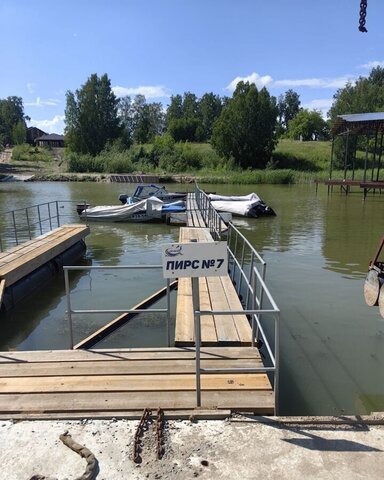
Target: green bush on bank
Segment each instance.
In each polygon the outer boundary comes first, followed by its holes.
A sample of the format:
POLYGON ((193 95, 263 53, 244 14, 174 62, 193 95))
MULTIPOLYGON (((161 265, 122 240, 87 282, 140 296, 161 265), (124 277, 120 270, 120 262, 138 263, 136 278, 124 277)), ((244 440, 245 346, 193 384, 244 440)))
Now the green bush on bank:
POLYGON ((42 147, 34 147, 28 144, 23 144, 21 145, 17 145, 13 147, 12 152, 12 160, 18 161, 33 162, 50 162, 54 159, 49 149, 42 147))
POLYGON ((67 156, 68 172, 91 173, 134 173, 142 172, 162 175, 187 174, 195 176, 206 183, 275 184, 307 183, 317 179, 328 178, 330 147, 330 142, 302 142, 286 139, 280 141, 266 169, 262 170, 242 170, 233 161, 221 158, 212 148, 210 144, 203 144, 183 142, 175 143, 171 136, 166 135, 156 138, 153 144, 135 145, 128 150, 123 148, 118 144, 110 145, 97 156, 83 155, 71 153, 67 156))

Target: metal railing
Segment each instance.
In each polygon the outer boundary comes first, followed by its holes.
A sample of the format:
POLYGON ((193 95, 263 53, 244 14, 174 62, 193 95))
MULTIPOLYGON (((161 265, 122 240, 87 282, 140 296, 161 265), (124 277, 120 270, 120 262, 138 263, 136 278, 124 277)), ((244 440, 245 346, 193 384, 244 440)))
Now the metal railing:
POLYGON ((223 234, 227 228, 225 223, 222 217, 218 211, 213 207, 207 194, 199 188, 197 184, 195 184, 195 198, 201 214, 206 224, 209 229, 212 236, 215 240, 220 240, 223 234))
POLYGON ((67 312, 70 340, 70 349, 73 349, 74 344, 73 331, 73 323, 72 316, 75 314, 99 314, 103 313, 107 314, 114 313, 118 314, 141 313, 145 312, 158 313, 166 313, 167 322, 166 323, 168 347, 171 345, 170 330, 171 317, 170 296, 170 280, 166 279, 166 288, 167 308, 163 309, 148 308, 142 309, 91 309, 72 309, 70 286, 69 279, 69 271, 81 271, 104 270, 161 270, 163 265, 121 265, 119 266, 63 266, 64 273, 67 304, 67 312))
MULTIPOLYGON (((244 306, 244 310, 219 311, 199 310, 198 285, 197 279, 192 279, 194 301, 193 305, 195 320, 196 360, 196 386, 197 406, 201 406, 201 384, 200 377, 201 373, 216 373, 221 372, 232 373, 254 373, 263 372, 272 376, 275 402, 275 413, 278 413, 279 369, 280 329, 280 312, 265 282, 266 272, 266 263, 256 250, 245 237, 230 221, 225 231, 227 238, 228 261, 229 274, 236 291, 244 306), (201 315, 235 315, 244 314, 251 320, 252 342, 252 347, 262 349, 266 353, 263 367, 241 369, 212 369, 200 367, 201 331, 201 315), (267 331, 266 326, 270 326, 271 317, 273 330, 272 334, 267 331), (270 341, 268 337, 272 337, 274 344, 270 341)), ((195 191, 196 201, 203 217, 212 235, 216 240, 220 240, 224 231, 222 226, 224 222, 219 213, 213 208, 207 195, 196 185, 195 191)))
POLYGON ((62 225, 63 218, 75 218, 75 209, 69 211, 69 208, 79 203, 74 201, 60 201, 56 200, 13 210, 2 213, 0 224, 0 250, 3 251, 6 249, 37 237, 46 233, 62 225))
POLYGON ((195 323, 196 361, 196 398, 197 406, 201 406, 201 373, 259 373, 263 372, 272 375, 275 405, 275 415, 278 411, 279 377, 280 322, 280 311, 267 287, 261 273, 254 264, 251 269, 249 277, 245 276, 245 289, 247 292, 247 302, 250 302, 252 306, 239 310, 221 311, 213 310, 200 310, 199 305, 199 300, 198 279, 193 277, 192 282, 193 303, 195 323), (205 368, 201 368, 200 363, 201 339, 201 316, 208 315, 243 315, 248 315, 251 320, 252 342, 252 347, 265 350, 266 355, 262 354, 265 358, 263 367, 253 368, 223 368, 217 369, 205 368), (273 345, 271 345, 264 323, 270 321, 271 317, 273 321, 273 345))

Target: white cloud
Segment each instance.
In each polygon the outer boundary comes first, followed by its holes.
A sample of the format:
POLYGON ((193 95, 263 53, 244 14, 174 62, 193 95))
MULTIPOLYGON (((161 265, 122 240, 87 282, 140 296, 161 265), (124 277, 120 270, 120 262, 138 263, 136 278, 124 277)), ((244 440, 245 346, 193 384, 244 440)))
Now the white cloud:
POLYGON ((262 88, 273 83, 273 81, 272 77, 268 75, 262 76, 254 72, 249 75, 244 77, 239 76, 234 79, 227 85, 226 89, 232 92, 236 89, 237 84, 241 81, 245 82, 254 83, 258 88, 262 88))
POLYGON ((25 102, 24 105, 30 107, 37 107, 39 108, 47 106, 55 106, 59 104, 60 102, 59 100, 55 99, 51 99, 43 100, 39 97, 36 97, 36 100, 33 102, 25 102))
POLYGON ((343 88, 349 82, 353 82, 356 78, 352 76, 341 76, 343 77, 327 78, 314 78, 294 79, 278 80, 274 82, 273 86, 280 87, 298 87, 321 88, 343 88))
POLYGON ((370 70, 373 68, 380 67, 384 67, 384 60, 371 60, 370 62, 364 63, 362 64, 364 65, 359 65, 360 68, 367 68, 365 69, 370 70))
POLYGON ((257 88, 261 88, 268 85, 271 88, 296 88, 301 87, 326 89, 324 88, 334 89, 343 88, 348 82, 352 82, 356 79, 354 76, 348 75, 332 78, 314 78, 292 79, 275 80, 269 75, 262 76, 254 72, 251 74, 244 77, 239 76, 230 82, 226 89, 232 92, 234 91, 238 82, 242 81, 256 84, 257 88))
POLYGON ((64 123, 65 115, 56 115, 51 119, 40 120, 30 119, 30 126, 34 126, 42 130, 47 133, 53 133, 62 134, 64 131, 64 123))
POLYGON ((309 101, 311 102, 301 104, 301 108, 302 107, 309 110, 315 110, 320 111, 324 119, 328 118, 327 117, 327 114, 331 107, 333 103, 333 99, 331 98, 327 98, 329 99, 316 99, 309 101))
POLYGON ((116 86, 112 88, 112 89, 116 96, 119 98, 126 96, 135 95, 144 95, 147 99, 154 98, 171 97, 170 92, 163 86, 150 86, 128 87, 116 86))

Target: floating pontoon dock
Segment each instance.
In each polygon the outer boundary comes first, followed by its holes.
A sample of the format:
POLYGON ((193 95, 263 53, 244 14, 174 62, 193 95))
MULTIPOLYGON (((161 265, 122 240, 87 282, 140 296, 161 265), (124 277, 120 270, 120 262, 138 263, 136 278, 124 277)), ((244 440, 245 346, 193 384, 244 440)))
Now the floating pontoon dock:
POLYGON ((221 277, 199 278, 200 312, 193 310, 190 279, 179 279, 176 319, 175 345, 167 348, 103 349, 19 352, 0 352, 0 418, 90 418, 115 417, 136 418, 141 416, 144 408, 154 409, 161 407, 167 415, 180 418, 192 415, 222 416, 232 411, 244 411, 265 415, 277 414, 279 330, 279 312, 264 282, 265 264, 242 235, 232 226, 227 227, 210 205, 206 195, 197 189, 196 195, 188 195, 188 226, 180 229, 180 242, 213 242, 226 230, 231 274, 221 277), (269 345, 261 321, 262 317, 271 317, 274 332, 273 349, 269 345), (193 332, 195 315, 201 320, 201 344, 198 332, 196 340, 193 332), (240 289, 247 283, 244 310, 239 297, 240 289), (250 278, 241 271, 247 257, 250 278), (262 345, 269 362, 263 363, 259 349, 262 345), (240 248, 240 259, 234 258, 240 248), (236 278, 237 287, 232 286, 236 278), (230 249, 231 241, 235 246, 230 249), (250 253, 244 253, 250 247, 250 253))
MULTIPOLYGON (((2 294, 0 300, 0 306, 3 300, 3 295, 7 296, 8 294, 12 297, 17 297, 20 295, 12 293, 13 286, 20 282, 28 280, 28 276, 32 275, 50 262, 58 259, 72 248, 79 244, 89 232, 89 227, 85 225, 74 224, 59 227, 49 232, 0 253, 0 280, 2 287, 2 294)), ((11 298, 9 303, 14 304, 18 298, 11 298)), ((24 290, 28 290, 31 286, 26 284, 24 290)), ((56 261, 62 264, 64 260, 56 261)), ((21 291, 20 296, 24 295, 21 291)))

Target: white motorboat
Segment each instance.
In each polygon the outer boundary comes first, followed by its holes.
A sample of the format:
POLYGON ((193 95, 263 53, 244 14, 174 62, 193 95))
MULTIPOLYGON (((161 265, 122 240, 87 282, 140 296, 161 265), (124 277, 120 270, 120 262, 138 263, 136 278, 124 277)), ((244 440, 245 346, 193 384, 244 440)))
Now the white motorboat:
POLYGON ((134 203, 146 199, 150 197, 155 197, 159 199, 165 203, 169 203, 174 202, 178 200, 185 200, 187 193, 178 192, 172 193, 167 191, 165 187, 155 184, 138 184, 132 196, 125 194, 120 194, 119 199, 123 204, 130 203, 134 203))
POLYGON ((94 221, 131 222, 139 222, 156 221, 164 220, 169 213, 181 212, 185 211, 185 203, 178 201, 170 204, 166 204, 155 196, 132 204, 105 206, 99 206, 91 207, 85 204, 83 209, 80 203, 77 207, 80 218, 87 220, 94 221))
POLYGON ((212 206, 218 211, 232 213, 233 215, 256 218, 263 216, 275 216, 276 214, 273 209, 264 203, 256 193, 252 193, 244 196, 227 196, 212 194, 208 195, 212 206))

